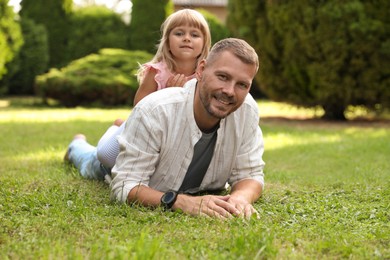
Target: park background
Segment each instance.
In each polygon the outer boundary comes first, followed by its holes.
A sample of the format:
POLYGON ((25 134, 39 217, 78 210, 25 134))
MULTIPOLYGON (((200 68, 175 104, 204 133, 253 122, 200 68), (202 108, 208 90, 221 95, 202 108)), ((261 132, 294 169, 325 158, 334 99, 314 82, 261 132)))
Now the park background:
POLYGON ((310 259, 317 258, 388 259, 390 255, 389 203, 390 199, 389 69, 390 54, 389 19, 390 1, 306 1, 153 1, 149 0, 111 1, 108 8, 91 1, 50 0, 23 0, 20 7, 13 1, 0 1, 0 196, 0 257, 6 259, 93 258, 138 259, 192 258, 231 259, 310 259), (63 165, 62 157, 73 134, 84 131, 92 143, 96 143, 106 128, 118 117, 126 118, 130 112, 133 97, 138 85, 134 74, 139 64, 151 59, 160 36, 159 27, 168 14, 183 7, 200 8, 210 25, 213 42, 226 37, 242 37, 254 46, 261 59, 261 67, 250 93, 258 100, 262 128, 266 145, 266 188, 262 197, 255 205, 260 214, 260 220, 223 222, 116 204, 110 201, 108 188, 105 184, 81 179, 75 170, 63 165))

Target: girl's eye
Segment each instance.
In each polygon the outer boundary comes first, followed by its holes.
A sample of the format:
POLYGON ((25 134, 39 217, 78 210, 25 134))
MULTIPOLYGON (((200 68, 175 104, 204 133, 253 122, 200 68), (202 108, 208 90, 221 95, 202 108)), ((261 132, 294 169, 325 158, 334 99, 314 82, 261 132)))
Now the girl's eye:
POLYGON ((177 31, 173 34, 177 36, 182 36, 183 34, 183 32, 179 31, 177 31))
POLYGON ((195 38, 200 37, 200 34, 196 33, 195 33, 190 34, 193 35, 191 36, 195 38))

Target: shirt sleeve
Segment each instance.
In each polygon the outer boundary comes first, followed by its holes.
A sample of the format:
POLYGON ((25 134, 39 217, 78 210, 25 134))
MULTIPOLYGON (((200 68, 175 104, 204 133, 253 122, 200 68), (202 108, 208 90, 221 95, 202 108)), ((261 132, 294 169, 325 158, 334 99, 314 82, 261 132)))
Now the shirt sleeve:
POLYGON ((245 121, 243 125, 245 126, 243 129, 243 136, 236 159, 235 166, 233 169, 232 174, 228 181, 231 186, 244 179, 252 179, 258 181, 264 189, 264 173, 263 171, 265 164, 262 158, 264 150, 264 145, 262 132, 259 126, 259 117, 258 108, 251 105, 251 109, 245 113, 247 116, 245 121))
POLYGON ((139 185, 149 186, 149 181, 155 170, 159 155, 159 141, 160 135, 158 129, 159 124, 156 119, 149 114, 145 115, 144 111, 137 107, 135 107, 126 123, 125 127, 121 134, 118 137, 118 142, 120 147, 120 151, 113 169, 112 172, 113 179, 111 183, 111 197, 122 202, 127 202, 128 193, 135 187, 139 185))

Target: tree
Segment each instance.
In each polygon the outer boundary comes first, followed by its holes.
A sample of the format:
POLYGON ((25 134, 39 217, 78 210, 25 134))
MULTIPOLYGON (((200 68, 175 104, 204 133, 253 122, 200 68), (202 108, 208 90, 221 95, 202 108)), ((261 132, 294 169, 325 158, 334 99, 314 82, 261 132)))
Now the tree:
POLYGON ((7 75, 3 78, 2 82, 8 87, 8 94, 12 94, 25 95, 34 94, 34 81, 36 76, 46 71, 48 67, 48 60, 49 58, 47 40, 47 34, 44 26, 35 24, 36 23, 27 18, 23 18, 20 23, 22 28, 24 43, 16 57, 7 65, 8 71, 7 75))
POLYGON ((72 13, 70 21, 71 21, 72 29, 69 35, 68 46, 67 51, 70 59, 72 60, 77 59, 92 53, 96 53, 103 48, 116 48, 127 49, 127 43, 128 37, 127 33, 128 28, 119 15, 113 11, 103 6, 89 6, 85 7, 79 8, 72 13))
POLYGON ((244 3, 236 0, 230 0, 229 5, 229 13, 228 24, 236 36, 247 38, 249 42, 253 44, 260 55, 262 63, 262 69, 257 77, 264 92, 271 98, 278 101, 283 101, 306 107, 319 106, 323 107, 325 113, 324 117, 331 119, 345 119, 344 112, 349 105, 362 105, 372 109, 382 110, 390 107, 390 56, 389 17, 386 12, 390 7, 390 2, 385 0, 377 1, 348 0, 344 1, 331 0, 327 1, 302 0, 292 1, 261 1, 251 0, 244 3))
POLYGON ((138 82, 136 77, 136 73, 139 68, 139 63, 143 63, 151 59, 153 55, 143 51, 131 51, 120 49, 102 49, 97 53, 91 54, 82 58, 73 61, 66 66, 60 69, 52 68, 48 73, 41 75, 36 78, 36 86, 37 94, 47 101, 47 98, 55 99, 64 105, 69 107, 80 106, 122 105, 124 104, 131 105, 138 86, 138 82))
POLYGON ((199 11, 205 18, 209 26, 211 35, 212 43, 213 44, 222 39, 229 37, 230 32, 229 31, 225 25, 221 23, 215 15, 211 13, 204 9, 200 9, 196 10, 199 11))
POLYGON ((158 44, 161 37, 160 30, 161 25, 165 19, 171 12, 172 2, 169 0, 162 0, 158 1, 152 0, 132 0, 132 12, 130 26, 130 44, 131 49, 136 50, 144 50, 152 53, 156 53, 156 45, 158 44))
POLYGON ((20 13, 22 17, 30 18, 31 19, 38 24, 44 25, 48 33, 49 55, 49 66, 59 67, 65 64, 69 61, 66 50, 67 48, 68 35, 70 28, 69 16, 72 10, 72 0, 23 0, 21 3, 21 9, 20 13))
MULTIPOLYGON (((7 71, 6 64, 12 60, 17 54, 20 48, 23 43, 23 40, 20 26, 15 19, 15 15, 11 7, 8 6, 8 0, 0 0, 0 79, 5 75, 7 71)), ((6 91, 3 86, 0 86, 0 93, 4 92, 6 91)))

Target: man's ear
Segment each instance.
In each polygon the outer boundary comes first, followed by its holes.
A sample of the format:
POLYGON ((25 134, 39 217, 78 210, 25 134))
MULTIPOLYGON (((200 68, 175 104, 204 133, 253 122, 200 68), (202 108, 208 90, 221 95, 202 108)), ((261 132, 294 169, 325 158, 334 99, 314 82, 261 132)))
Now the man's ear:
POLYGON ((206 63, 207 63, 205 59, 203 59, 198 65, 198 66, 196 70, 196 76, 197 80, 200 80, 206 65, 206 63))

